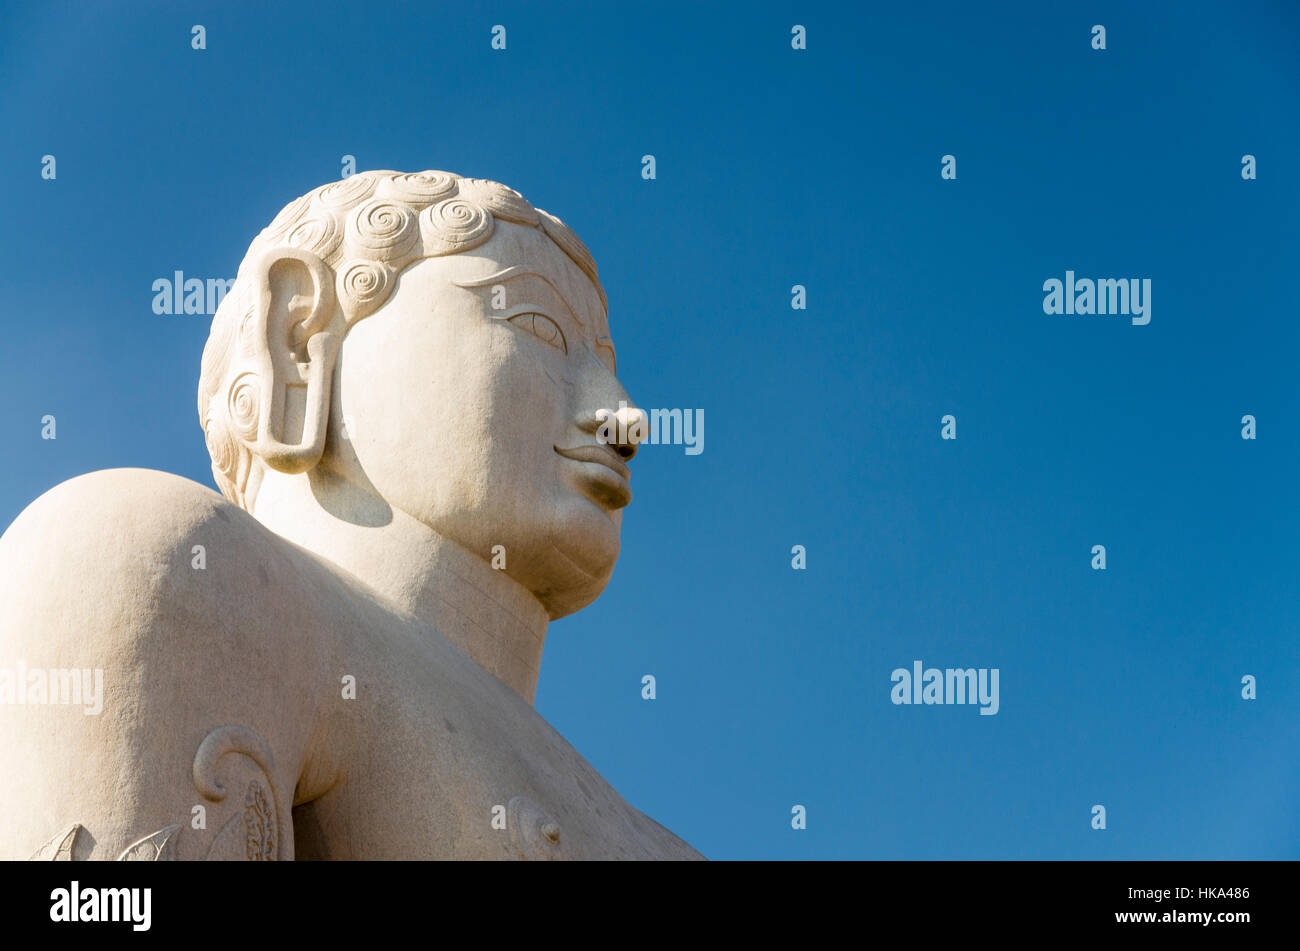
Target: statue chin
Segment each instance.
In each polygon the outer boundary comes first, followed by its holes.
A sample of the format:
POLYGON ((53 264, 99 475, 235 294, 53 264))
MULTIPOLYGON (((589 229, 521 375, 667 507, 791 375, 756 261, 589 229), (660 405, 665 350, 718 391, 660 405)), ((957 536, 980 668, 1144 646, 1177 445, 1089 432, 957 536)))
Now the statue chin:
POLYGON ((612 571, 601 576, 588 578, 584 584, 572 586, 561 590, 553 590, 537 595, 547 612, 549 620, 554 621, 578 612, 595 601, 605 589, 611 576, 612 571))
POLYGON ((548 547, 552 553, 550 558, 540 560, 546 569, 535 577, 528 576, 518 578, 543 605, 552 621, 574 613, 593 603, 602 593, 610 580, 619 554, 620 545, 618 527, 600 515, 605 524, 602 531, 580 530, 578 526, 569 525, 550 536, 548 547))

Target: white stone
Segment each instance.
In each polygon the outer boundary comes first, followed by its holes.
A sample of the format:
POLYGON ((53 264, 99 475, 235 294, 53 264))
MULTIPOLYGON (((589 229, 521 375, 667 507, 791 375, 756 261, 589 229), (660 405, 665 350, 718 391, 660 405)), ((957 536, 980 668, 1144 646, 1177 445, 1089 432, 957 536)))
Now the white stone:
POLYGON ((108 470, 65 481, 32 503, 0 538, 0 669, 103 671, 102 712, 29 696, 0 708, 0 855, 8 858, 259 859, 699 858, 687 844, 627 804, 532 707, 548 622, 586 607, 602 592, 615 566, 635 444, 602 445, 596 435, 602 417, 631 402, 616 375, 605 301, 590 255, 568 228, 502 185, 443 173, 362 172, 295 200, 254 242, 215 318, 203 362, 199 410, 221 495, 181 477, 142 469, 108 470))

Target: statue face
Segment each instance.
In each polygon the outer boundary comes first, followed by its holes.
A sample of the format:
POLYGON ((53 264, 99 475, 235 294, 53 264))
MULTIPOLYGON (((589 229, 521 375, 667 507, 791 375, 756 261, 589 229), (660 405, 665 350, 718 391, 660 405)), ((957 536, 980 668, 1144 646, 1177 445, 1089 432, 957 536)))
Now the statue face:
POLYGON ((389 504, 489 561, 498 545, 505 547, 506 573, 534 592, 555 619, 585 606, 603 590, 618 555, 621 510, 631 499, 626 466, 614 449, 597 441, 598 410, 617 411, 628 396, 616 378, 612 344, 597 293, 582 271, 540 230, 499 220, 489 241, 470 251, 420 260, 403 271, 386 304, 348 330, 341 349, 332 401, 329 447, 322 462, 383 498, 389 504))

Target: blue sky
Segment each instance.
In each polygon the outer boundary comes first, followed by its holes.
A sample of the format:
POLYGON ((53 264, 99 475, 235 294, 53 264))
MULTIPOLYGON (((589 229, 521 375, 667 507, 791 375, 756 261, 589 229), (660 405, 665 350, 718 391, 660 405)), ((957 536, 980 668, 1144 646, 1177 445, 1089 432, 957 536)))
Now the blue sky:
POLYGON ((208 318, 155 316, 151 283, 161 276, 232 276, 251 238, 291 199, 338 176, 345 153, 363 168, 443 169, 504 182, 572 225, 599 261, 624 383, 641 406, 705 410, 705 452, 655 445, 641 451, 619 569, 596 605, 551 627, 536 706, 627 799, 714 858, 1300 858, 1300 629, 1296 261, 1300 253, 1300 9, 1290 3, 837 4, 497 3, 1 4, 0 73, 0 525, 57 482, 92 469, 144 465, 212 484, 194 401, 208 318), (1151 279, 1152 321, 1044 315, 1042 283, 1070 269, 1082 277, 1151 279), (1000 710, 891 704, 891 671, 924 664, 1000 669, 1000 710), (808 50, 790 49, 793 23, 807 26, 808 50), (1242 181, 1241 155, 1257 156, 1258 180, 1242 181), (791 285, 806 285, 808 310, 791 310, 791 285), (42 415, 57 416, 58 440, 40 439, 42 415), (190 49, 190 25, 206 26, 207 50, 190 49), (941 155, 956 156, 957 180, 940 180, 941 155), (489 48, 492 25, 507 26, 507 50, 489 48), (957 417, 957 440, 940 440, 942 415, 957 417), (1090 569, 1092 545, 1107 546, 1107 570, 1090 569), (1107 50, 1090 48, 1091 25, 1106 25, 1107 50), (1240 439, 1242 415, 1258 418, 1258 439, 1240 439), (1240 698, 1244 674, 1258 677, 1258 700, 1240 698), (644 673, 657 676, 657 700, 640 699, 644 673), (791 829, 791 805, 807 807, 808 829, 791 829), (791 570, 793 544, 807 546, 807 570, 791 570), (1093 804, 1107 807, 1107 830, 1089 827, 1093 804), (57 180, 41 180, 43 154, 56 155, 57 180), (640 178, 645 153, 656 155, 657 180, 640 178))

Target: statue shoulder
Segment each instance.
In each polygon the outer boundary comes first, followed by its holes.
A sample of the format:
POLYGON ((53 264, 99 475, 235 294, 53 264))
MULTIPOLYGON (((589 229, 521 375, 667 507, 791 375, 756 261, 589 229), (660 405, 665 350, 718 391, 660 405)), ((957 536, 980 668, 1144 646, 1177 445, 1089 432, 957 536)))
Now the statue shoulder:
POLYGON ((59 484, 31 503, 0 537, 0 640, 14 647, 14 638, 48 645, 51 639, 74 639, 85 648, 89 641, 112 639, 119 648, 126 639, 157 633, 173 642, 183 634, 195 638, 206 635, 263 641, 267 631, 276 632, 287 602, 309 599, 301 590, 314 572, 325 573, 318 560, 276 535, 213 490, 173 474, 144 469, 114 469, 90 473, 59 484))
POLYGON ((31 504, 0 537, 0 703, 13 704, 0 719, 0 809, 9 819, 0 826, 0 856, 23 857, 49 839, 53 855, 109 857, 174 854, 178 857, 291 857, 293 795, 300 784, 329 787, 336 764, 319 751, 324 700, 336 695, 333 659, 321 646, 320 628, 335 606, 329 599, 339 584, 317 558, 278 537, 213 491, 177 476, 140 468, 95 472, 61 483, 31 504))
POLYGON ((104 554, 102 563, 119 568, 132 563, 134 554, 171 554, 177 543, 205 525, 235 522, 236 513, 256 525, 255 521, 212 490, 180 476, 149 469, 123 468, 92 472, 62 482, 32 501, 0 536, 0 557, 12 566, 36 562, 43 571, 57 570, 70 556, 82 559, 76 567, 93 574, 101 562, 95 555, 104 554))

